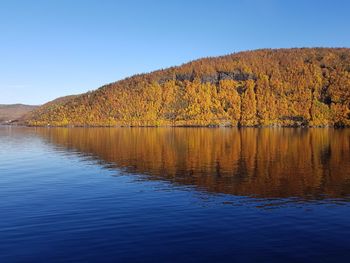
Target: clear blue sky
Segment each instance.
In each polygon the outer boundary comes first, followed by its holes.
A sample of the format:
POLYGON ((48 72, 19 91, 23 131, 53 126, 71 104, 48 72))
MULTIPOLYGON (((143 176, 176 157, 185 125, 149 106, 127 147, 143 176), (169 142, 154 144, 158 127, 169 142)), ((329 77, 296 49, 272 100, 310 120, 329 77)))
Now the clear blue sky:
POLYGON ((150 1, 64 0, 21 1, 15 0, 0 0, 0 103, 15 103, 40 104, 61 96, 81 93, 137 73, 145 72, 180 64, 200 57, 221 55, 244 50, 263 48, 302 47, 327 46, 332 47, 350 47, 350 1, 324 0, 241 0, 222 0, 150 1))

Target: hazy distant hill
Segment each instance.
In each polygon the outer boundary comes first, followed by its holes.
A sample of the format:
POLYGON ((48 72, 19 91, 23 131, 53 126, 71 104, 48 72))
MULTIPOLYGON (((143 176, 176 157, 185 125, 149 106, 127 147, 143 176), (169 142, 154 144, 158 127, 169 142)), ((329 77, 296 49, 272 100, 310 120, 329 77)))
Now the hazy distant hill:
POLYGON ((14 104, 6 105, 0 104, 0 123, 2 122, 13 121, 17 120, 24 116, 24 115, 37 108, 38 106, 27 105, 21 104, 14 104))
POLYGON ((27 123, 31 125, 70 125, 119 126, 198 125, 267 126, 271 125, 286 126, 350 126, 350 48, 297 48, 295 49, 269 49, 243 52, 214 58, 204 58, 179 66, 135 76, 103 86, 95 91, 67 98, 63 101, 52 102, 34 111, 27 123))

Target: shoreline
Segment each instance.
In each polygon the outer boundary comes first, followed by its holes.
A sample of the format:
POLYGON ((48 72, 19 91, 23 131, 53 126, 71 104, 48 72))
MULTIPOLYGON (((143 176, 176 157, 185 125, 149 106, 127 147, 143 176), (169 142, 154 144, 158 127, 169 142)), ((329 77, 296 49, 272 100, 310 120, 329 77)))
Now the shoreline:
POLYGON ((316 126, 294 125, 257 125, 253 126, 225 125, 34 125, 18 124, 14 124, 0 123, 0 127, 15 127, 38 128, 234 128, 238 129, 245 128, 254 128, 258 129, 265 128, 273 129, 286 128, 315 129, 343 129, 350 128, 350 126, 336 126, 332 125, 322 126, 316 126))

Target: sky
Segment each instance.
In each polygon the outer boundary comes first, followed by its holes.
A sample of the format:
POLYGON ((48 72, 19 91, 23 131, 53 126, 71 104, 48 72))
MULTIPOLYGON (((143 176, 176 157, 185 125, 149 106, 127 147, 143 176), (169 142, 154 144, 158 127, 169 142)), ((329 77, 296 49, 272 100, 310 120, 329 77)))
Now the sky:
POLYGON ((350 47, 350 1, 344 0, 214 0, 180 0, 174 1, 138 0, 113 1, 103 0, 0 0, 0 104, 23 103, 37 105, 65 95, 78 94, 95 89, 103 85, 130 76, 184 63, 198 58, 228 54, 245 50, 265 48, 312 47, 350 47))

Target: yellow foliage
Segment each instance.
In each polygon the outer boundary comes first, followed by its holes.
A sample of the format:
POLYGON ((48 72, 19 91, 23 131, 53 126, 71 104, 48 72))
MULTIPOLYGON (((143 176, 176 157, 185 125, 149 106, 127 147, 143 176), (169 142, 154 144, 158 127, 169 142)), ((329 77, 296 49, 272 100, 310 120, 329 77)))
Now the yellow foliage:
POLYGON ((176 67, 138 75, 101 87, 95 91, 76 96, 66 97, 46 104, 34 111, 27 120, 27 124, 38 126, 42 125, 111 126, 188 126, 195 125, 266 126, 270 125, 287 126, 350 126, 350 49, 305 48, 300 49, 262 50, 239 53, 216 58, 205 58, 176 67))

